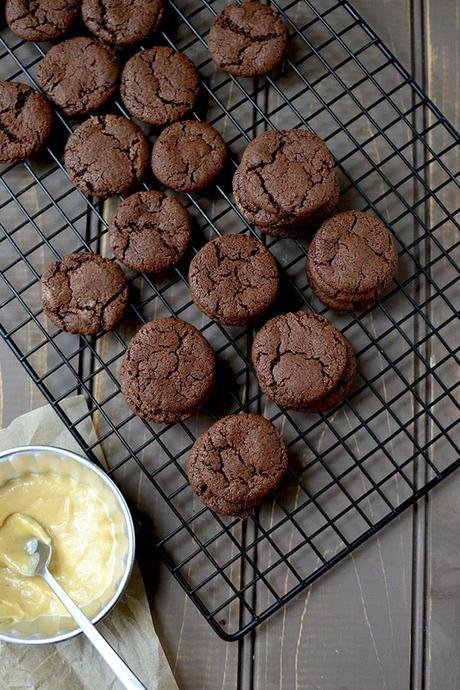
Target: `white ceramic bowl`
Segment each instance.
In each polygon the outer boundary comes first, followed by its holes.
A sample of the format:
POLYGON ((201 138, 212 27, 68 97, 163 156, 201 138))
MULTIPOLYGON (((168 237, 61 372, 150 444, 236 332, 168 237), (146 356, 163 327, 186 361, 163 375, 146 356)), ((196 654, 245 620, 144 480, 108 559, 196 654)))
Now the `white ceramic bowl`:
MULTIPOLYGON (((125 537, 120 553, 121 565, 116 581, 112 583, 113 589, 108 600, 92 618, 93 623, 98 622, 113 608, 122 595, 131 575, 135 552, 135 536, 132 518, 125 500, 114 482, 98 467, 86 459, 70 451, 49 446, 28 446, 11 449, 0 453, 0 486, 11 479, 15 479, 30 473, 54 473, 83 480, 97 490, 110 510, 121 516, 121 528, 125 537)), ((70 629, 68 627, 64 630, 59 630, 51 637, 35 632, 29 634, 19 631, 0 632, 0 640, 20 644, 30 644, 35 645, 59 642, 74 637, 82 632, 78 627, 70 629)))

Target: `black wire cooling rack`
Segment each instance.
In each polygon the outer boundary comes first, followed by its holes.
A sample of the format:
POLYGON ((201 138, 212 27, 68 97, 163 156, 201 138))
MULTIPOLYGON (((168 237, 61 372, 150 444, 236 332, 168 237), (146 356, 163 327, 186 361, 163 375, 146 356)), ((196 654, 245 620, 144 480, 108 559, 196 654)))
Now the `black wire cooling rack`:
MULTIPOLYGON (((252 330, 220 327, 199 313, 190 300, 186 278, 189 256, 175 271, 157 281, 148 276, 130 274, 135 291, 129 321, 116 332, 84 339, 56 331, 41 312, 38 285, 40 274, 50 260, 81 248, 106 253, 106 222, 115 204, 92 202, 72 188, 62 164, 62 143, 75 124, 58 114, 54 139, 41 157, 2 170, 0 192, 1 335, 91 458, 101 445, 110 465, 110 473, 137 508, 153 520, 156 545, 169 569, 220 636, 235 640, 256 626, 450 474, 460 463, 454 436, 459 415, 455 399, 458 329, 455 307, 458 270, 454 257, 458 247, 458 134, 348 2, 296 0, 271 3, 282 13, 291 35, 289 57, 280 73, 264 80, 237 80, 213 69, 205 47, 210 21, 224 3, 201 0, 170 1, 168 24, 158 40, 184 51, 199 66, 203 79, 203 96, 194 116, 211 122, 227 140, 233 157, 222 180, 204 194, 183 197, 195 221, 194 252, 208 239, 225 232, 256 232, 241 219, 231 197, 231 173, 248 141, 265 128, 307 127, 325 139, 335 156, 342 188, 341 208, 369 209, 391 227, 400 247, 400 273, 383 301, 353 316, 330 313, 312 297, 304 276, 305 242, 262 237, 280 262, 284 281, 282 309, 315 309, 324 313, 348 336, 359 357, 359 370, 354 393, 340 409, 319 416, 285 412, 259 394, 249 356, 252 330), (220 383, 214 400, 199 416, 170 428, 149 424, 130 415, 119 390, 116 371, 130 337, 145 320, 172 313, 197 325, 214 346, 220 363, 220 383), (288 482, 249 520, 242 522, 215 516, 192 496, 184 469, 188 453, 197 435, 222 414, 245 409, 262 413, 278 426, 290 447, 290 469, 288 482), (83 392, 89 404, 88 414, 71 420, 65 412, 66 397, 83 392), (87 444, 83 430, 90 414, 98 429, 98 443, 87 444)), ((0 36, 0 78, 31 82, 46 46, 19 41, 5 29, 0 36)), ((119 101, 111 107, 124 112, 119 101)))

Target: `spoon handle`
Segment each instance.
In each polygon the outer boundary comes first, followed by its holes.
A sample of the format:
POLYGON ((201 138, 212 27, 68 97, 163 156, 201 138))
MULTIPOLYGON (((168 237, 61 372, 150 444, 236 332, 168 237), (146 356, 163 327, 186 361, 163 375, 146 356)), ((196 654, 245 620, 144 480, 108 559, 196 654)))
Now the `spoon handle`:
POLYGON ((46 568, 40 574, 76 622, 86 636, 91 642, 127 690, 146 690, 145 686, 143 685, 124 662, 73 601, 46 568))

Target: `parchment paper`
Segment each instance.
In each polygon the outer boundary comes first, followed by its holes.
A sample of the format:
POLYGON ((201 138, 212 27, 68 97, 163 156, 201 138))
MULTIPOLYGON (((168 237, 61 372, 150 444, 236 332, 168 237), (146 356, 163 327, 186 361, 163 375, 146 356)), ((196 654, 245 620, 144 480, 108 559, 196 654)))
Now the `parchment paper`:
MULTIPOLYGON (((81 636, 58 644, 37 647, 0 643, 0 688, 10 690, 120 690, 122 686, 86 638, 81 636)), ((154 628, 140 571, 135 564, 133 575, 123 598, 111 613, 98 624, 98 629, 128 664, 149 690, 178 690, 177 686, 154 628)), ((6 429, 0 430, 0 451, 23 445, 53 445, 81 453, 81 449, 51 407, 44 406, 17 418, 6 429)), ((86 402, 82 396, 75 396, 61 403, 70 420, 77 420, 87 412, 86 402)), ((94 428, 89 418, 78 427, 80 432, 91 444, 97 439, 94 428)), ((104 459, 100 454, 99 459, 103 463, 104 459)))

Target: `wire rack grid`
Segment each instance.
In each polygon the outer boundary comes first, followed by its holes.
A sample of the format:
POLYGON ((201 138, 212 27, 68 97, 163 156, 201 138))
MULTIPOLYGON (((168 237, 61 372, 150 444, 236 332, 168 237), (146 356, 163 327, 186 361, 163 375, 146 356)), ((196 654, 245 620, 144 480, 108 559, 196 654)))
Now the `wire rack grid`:
MULTIPOLYGON (((225 4, 220 0, 169 0, 167 25, 158 40, 188 54, 199 68, 203 79, 202 97, 193 116, 208 121, 222 133, 232 151, 228 169, 211 191, 182 197, 195 222, 194 242, 189 256, 174 271, 156 281, 147 275, 129 274, 135 292, 128 321, 114 333, 81 339, 55 330, 42 313, 37 282, 48 261, 80 248, 107 254, 106 225, 117 201, 102 203, 88 199, 72 187, 62 163, 62 142, 77 123, 58 114, 55 136, 40 158, 2 169, 0 192, 1 335, 91 458, 102 447, 110 465, 110 474, 155 530, 145 547, 158 549, 165 563, 218 634, 229 641, 242 637, 406 509, 459 466, 456 390, 458 267, 458 134, 348 2, 296 0, 271 3, 282 15, 290 33, 290 50, 282 71, 266 79, 238 80, 214 69, 205 45, 211 19, 225 4), (267 128, 307 127, 324 138, 335 156, 341 184, 341 208, 369 209, 391 227, 399 245, 399 274, 388 294, 376 305, 352 315, 331 313, 315 300, 307 286, 304 268, 307 242, 261 237, 238 213, 231 196, 231 174, 248 141, 267 128), (312 309, 325 314, 348 336, 358 356, 358 376, 352 396, 341 408, 322 415, 305 415, 280 409, 259 393, 250 358, 252 328, 221 328, 198 312, 190 300, 187 282, 187 262, 206 240, 227 232, 250 232, 266 243, 279 262, 284 280, 280 310, 312 309), (198 417, 172 426, 150 424, 130 415, 120 393, 116 373, 129 339, 141 324, 160 315, 176 315, 197 325, 216 350, 220 366, 218 394, 198 417), (203 507, 192 495, 185 474, 186 457, 196 437, 221 415, 244 410, 262 413, 280 429, 290 449, 289 480, 248 521, 221 518, 203 507), (76 420, 66 414, 65 398, 83 392, 88 402, 88 414, 76 420), (98 429, 98 443, 87 444, 82 430, 90 415, 98 429)), ((0 78, 34 82, 36 67, 48 46, 22 42, 4 29, 0 34, 0 78)), ((118 100, 111 108, 127 115, 118 100)))

